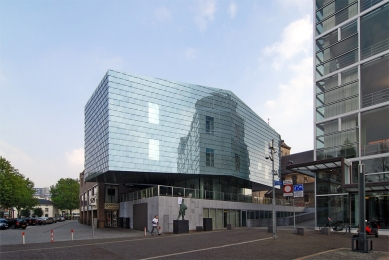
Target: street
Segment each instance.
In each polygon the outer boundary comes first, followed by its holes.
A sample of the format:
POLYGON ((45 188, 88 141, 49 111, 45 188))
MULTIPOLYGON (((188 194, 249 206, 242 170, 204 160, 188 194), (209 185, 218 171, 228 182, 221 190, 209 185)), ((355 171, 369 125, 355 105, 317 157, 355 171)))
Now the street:
MULTIPOLYGON (((322 235, 317 231, 311 230, 304 236, 295 235, 291 229, 277 230, 278 240, 272 240, 272 234, 263 228, 237 228, 233 230, 219 230, 204 232, 192 232, 188 234, 163 234, 159 236, 144 236, 143 232, 123 229, 97 229, 95 235, 101 239, 91 239, 91 227, 68 221, 54 229, 54 235, 58 234, 58 240, 50 244, 50 227, 55 227, 56 223, 35 233, 42 235, 46 243, 34 243, 26 238, 26 245, 21 245, 20 230, 9 230, 1 231, 0 258, 5 259, 184 259, 300 259, 337 259, 341 258, 350 259, 387 259, 389 255, 389 236, 383 236, 373 239, 373 251, 366 253, 351 252, 351 242, 352 234, 338 235, 340 234, 322 235), (18 233, 20 243, 11 245, 3 240, 7 231, 18 233), (70 226, 80 231, 75 232, 78 240, 70 241, 70 226)), ((26 232, 38 230, 42 227, 29 228, 25 232, 31 236, 34 232, 26 232)), ((17 241, 16 236, 13 241, 17 241)))

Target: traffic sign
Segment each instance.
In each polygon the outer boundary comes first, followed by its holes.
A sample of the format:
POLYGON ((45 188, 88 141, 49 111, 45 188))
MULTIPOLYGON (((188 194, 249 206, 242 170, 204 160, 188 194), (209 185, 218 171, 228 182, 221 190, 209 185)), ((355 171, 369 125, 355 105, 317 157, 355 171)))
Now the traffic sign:
POLYGON ((293 196, 296 197, 304 197, 304 191, 303 184, 296 184, 298 185, 293 185, 293 196))
POLYGON ((292 185, 284 185, 283 188, 284 193, 292 193, 292 185))
POLYGON ((283 183, 284 185, 291 184, 292 186, 293 182, 292 180, 284 180, 283 183))
POLYGON ((276 181, 275 180, 274 185, 281 185, 282 186, 283 185, 282 181, 276 181))
POLYGON ((294 191, 303 191, 304 189, 303 188, 303 184, 296 184, 298 185, 293 185, 294 191))

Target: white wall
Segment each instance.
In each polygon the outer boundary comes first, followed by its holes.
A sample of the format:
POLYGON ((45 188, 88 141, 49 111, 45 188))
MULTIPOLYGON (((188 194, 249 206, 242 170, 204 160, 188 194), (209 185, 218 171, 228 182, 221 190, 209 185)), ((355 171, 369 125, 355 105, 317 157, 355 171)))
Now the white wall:
MULTIPOLYGON (((155 215, 159 215, 159 219, 162 232, 173 232, 173 220, 176 220, 178 216, 179 210, 178 198, 176 197, 158 196, 160 197, 154 197, 142 199, 134 201, 122 202, 120 204, 119 217, 123 217, 125 218, 130 217, 130 226, 133 227, 133 204, 146 203, 148 204, 148 213, 147 230, 150 231, 152 227, 151 221, 155 215)), ((184 202, 187 208, 184 219, 189 220, 189 230, 195 230, 197 226, 203 226, 203 208, 233 209, 238 210, 261 210, 272 211, 272 205, 257 204, 249 203, 233 202, 213 200, 208 200, 188 198, 184 198, 184 202)), ((275 209, 276 211, 293 212, 293 207, 276 205, 275 209)), ((305 208, 301 207, 295 207, 295 212, 303 212, 305 208)))

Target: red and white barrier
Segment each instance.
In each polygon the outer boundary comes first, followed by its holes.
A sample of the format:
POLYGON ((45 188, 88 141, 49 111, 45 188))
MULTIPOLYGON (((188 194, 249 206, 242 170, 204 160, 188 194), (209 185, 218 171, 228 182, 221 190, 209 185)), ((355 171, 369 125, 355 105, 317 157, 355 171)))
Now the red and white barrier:
POLYGON ((22 232, 22 244, 25 244, 25 232, 22 232))
POLYGON ((71 239, 73 242, 73 237, 74 231, 75 230, 71 229, 71 239))
POLYGON ((51 242, 54 242, 54 232, 55 231, 51 230, 51 242))

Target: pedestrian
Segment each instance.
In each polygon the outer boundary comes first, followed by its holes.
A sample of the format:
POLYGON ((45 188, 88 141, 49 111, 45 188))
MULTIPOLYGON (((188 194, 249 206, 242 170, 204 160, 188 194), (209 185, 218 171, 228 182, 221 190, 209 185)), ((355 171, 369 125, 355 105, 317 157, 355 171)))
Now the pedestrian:
POLYGON ((154 230, 154 229, 158 229, 157 230, 158 235, 161 235, 158 228, 158 221, 159 223, 158 219, 158 215, 156 215, 153 219, 152 221, 152 225, 153 227, 150 233, 152 234, 150 235, 155 235, 153 234, 154 230))

